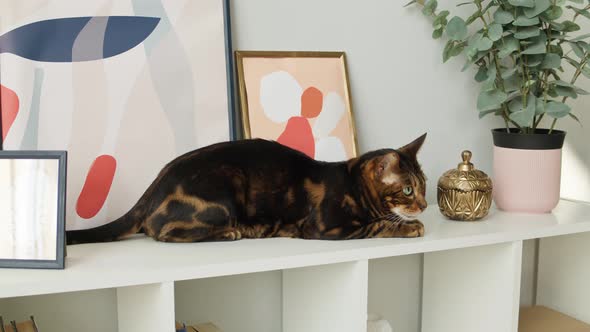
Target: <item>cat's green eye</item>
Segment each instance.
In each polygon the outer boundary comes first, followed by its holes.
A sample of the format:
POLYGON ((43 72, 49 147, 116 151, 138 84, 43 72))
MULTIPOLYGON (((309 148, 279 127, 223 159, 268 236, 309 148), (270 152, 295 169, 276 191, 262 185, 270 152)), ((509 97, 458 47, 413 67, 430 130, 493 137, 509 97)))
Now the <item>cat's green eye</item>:
POLYGON ((413 188, 409 186, 407 186, 403 188, 403 194, 407 196, 410 196, 413 192, 413 188))

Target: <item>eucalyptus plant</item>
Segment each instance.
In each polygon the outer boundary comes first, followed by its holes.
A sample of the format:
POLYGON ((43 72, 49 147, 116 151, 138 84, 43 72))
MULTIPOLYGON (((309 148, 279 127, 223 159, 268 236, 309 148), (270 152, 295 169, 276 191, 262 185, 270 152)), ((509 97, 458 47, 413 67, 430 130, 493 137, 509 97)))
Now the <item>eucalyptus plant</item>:
POLYGON ((478 67, 474 79, 482 85, 476 102, 480 118, 492 113, 502 117, 508 131, 511 126, 523 133, 530 133, 539 127, 544 116, 552 119, 549 134, 553 129, 558 119, 568 116, 579 122, 566 102, 569 98, 576 98, 589 93, 574 84, 582 74, 590 79, 590 46, 586 40, 590 38, 590 34, 575 33, 581 29, 576 20, 580 17, 590 19, 590 4, 584 5, 584 0, 514 0, 474 0, 461 3, 456 6, 473 6, 473 13, 465 19, 455 16, 449 19, 450 11, 438 9, 437 0, 428 0, 424 2, 413 0, 405 6, 417 3, 423 5, 422 14, 433 19, 433 38, 438 39, 445 35, 448 39, 444 48, 442 58, 444 62, 463 53, 467 60, 462 71, 474 66, 478 67), (571 77, 565 78, 565 65, 573 67, 571 77))

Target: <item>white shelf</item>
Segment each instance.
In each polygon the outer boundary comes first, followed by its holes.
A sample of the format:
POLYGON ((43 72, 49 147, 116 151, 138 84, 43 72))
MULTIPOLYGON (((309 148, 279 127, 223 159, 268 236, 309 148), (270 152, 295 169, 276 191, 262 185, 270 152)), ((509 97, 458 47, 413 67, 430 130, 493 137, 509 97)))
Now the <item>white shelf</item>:
POLYGON ((41 270, 0 270, 0 298, 130 286, 229 275, 312 266, 461 248, 494 244, 590 231, 590 205, 563 200, 552 214, 540 215, 514 214, 493 210, 485 221, 468 223, 447 221, 439 213, 436 206, 431 206, 421 219, 426 225, 426 237, 415 239, 376 239, 341 241, 318 241, 287 239, 242 240, 235 242, 180 244, 161 243, 142 237, 113 243, 70 246, 64 271, 41 270))

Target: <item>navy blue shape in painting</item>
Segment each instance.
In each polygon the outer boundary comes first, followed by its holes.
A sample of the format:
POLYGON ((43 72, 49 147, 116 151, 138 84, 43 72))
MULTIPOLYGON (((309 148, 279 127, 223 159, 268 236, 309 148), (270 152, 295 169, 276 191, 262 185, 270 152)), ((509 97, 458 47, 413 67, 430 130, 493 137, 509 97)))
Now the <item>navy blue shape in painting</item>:
MULTIPOLYGON (((93 17, 72 17, 46 20, 35 22, 19 27, 0 36, 0 53, 11 53, 30 60, 45 62, 72 62, 72 50, 77 37, 84 28, 93 17)), ((132 16, 109 16, 104 35, 102 55, 89 53, 88 57, 76 58, 75 61, 89 61, 107 58, 123 53, 135 47, 148 37, 159 23, 161 18, 132 16)))

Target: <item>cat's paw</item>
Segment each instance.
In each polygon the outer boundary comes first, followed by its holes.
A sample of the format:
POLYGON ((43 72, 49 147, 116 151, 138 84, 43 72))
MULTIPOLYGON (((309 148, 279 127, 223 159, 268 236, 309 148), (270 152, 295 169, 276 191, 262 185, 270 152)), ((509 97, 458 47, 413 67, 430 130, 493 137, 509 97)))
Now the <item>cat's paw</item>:
POLYGON ((242 235, 240 231, 238 230, 232 230, 220 234, 219 239, 217 240, 226 241, 233 241, 240 240, 242 237, 242 235))
POLYGON ((404 223, 401 227, 400 227, 398 236, 407 238, 420 237, 424 236, 425 230, 424 224, 418 220, 414 220, 414 221, 404 223))

